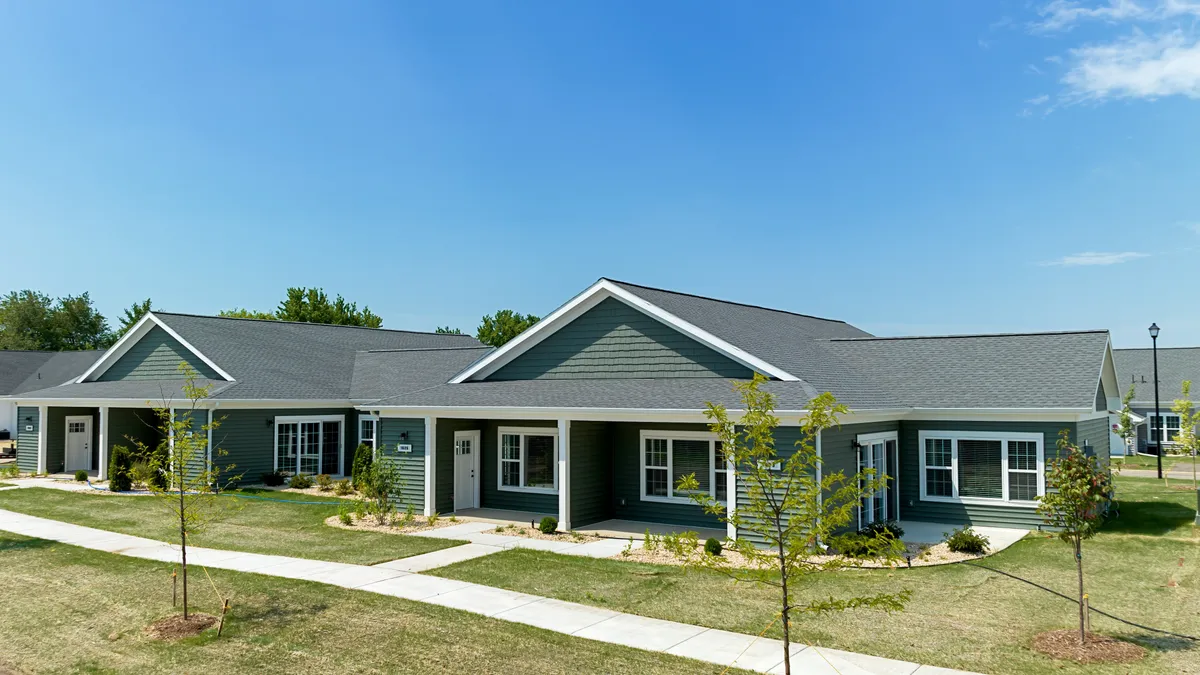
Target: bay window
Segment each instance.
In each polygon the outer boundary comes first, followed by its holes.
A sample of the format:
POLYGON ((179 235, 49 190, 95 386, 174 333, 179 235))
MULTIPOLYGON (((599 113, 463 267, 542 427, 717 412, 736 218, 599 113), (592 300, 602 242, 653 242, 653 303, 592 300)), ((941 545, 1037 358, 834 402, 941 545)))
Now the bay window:
POLYGON ((715 435, 707 432, 656 431, 644 430, 640 435, 641 500, 646 501, 660 501, 693 503, 689 496, 692 492, 679 490, 676 486, 681 478, 694 473, 698 485, 696 493, 708 494, 721 501, 727 500, 727 466, 720 442, 715 435))
POLYGON ((1008 502, 1031 504, 1045 492, 1044 473, 1044 435, 1039 433, 1013 433, 920 431, 919 436, 921 465, 920 484, 922 500, 970 503, 1008 502))
POLYGON ((521 491, 543 493, 556 493, 558 489, 557 431, 552 428, 503 428, 499 428, 499 446, 498 489, 506 491, 521 491))

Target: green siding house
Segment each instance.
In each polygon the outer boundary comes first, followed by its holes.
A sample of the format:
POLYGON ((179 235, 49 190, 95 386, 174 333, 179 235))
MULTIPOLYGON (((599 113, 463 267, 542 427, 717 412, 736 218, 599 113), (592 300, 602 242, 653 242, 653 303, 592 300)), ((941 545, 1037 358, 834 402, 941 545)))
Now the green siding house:
POLYGON ((1035 527, 1035 507, 1060 430, 1105 458, 1109 447, 1108 413, 1120 400, 1108 331, 880 338, 840 321, 601 279, 500 349, 482 346, 472 337, 153 312, 71 382, 10 396, 28 423, 19 434, 20 466, 28 471, 91 470, 103 477, 109 454, 153 407, 183 406, 178 363, 188 363, 212 389, 200 407, 223 424, 211 443, 248 483, 269 471, 345 474, 357 444, 367 444, 401 468, 405 483, 395 499, 419 510, 528 520, 554 514, 564 529, 647 523, 714 530, 725 526, 672 489, 678 477, 691 473, 719 500, 735 503, 745 487, 723 459, 703 411, 709 402, 740 407, 731 383, 762 373, 778 403, 777 447, 791 448, 810 399, 830 391, 851 411, 817 440, 825 471, 876 469, 889 477, 887 488, 860 506, 857 521, 897 520, 1035 527))

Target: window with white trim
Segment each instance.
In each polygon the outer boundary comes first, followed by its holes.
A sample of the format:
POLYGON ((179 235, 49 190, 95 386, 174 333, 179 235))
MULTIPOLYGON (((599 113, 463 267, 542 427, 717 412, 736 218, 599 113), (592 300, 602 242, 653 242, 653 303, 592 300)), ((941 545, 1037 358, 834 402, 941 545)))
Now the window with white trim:
POLYGON ((920 431, 919 436, 921 451, 921 498, 933 501, 951 501, 967 503, 1008 502, 1031 504, 1045 492, 1044 471, 1044 435, 1039 433, 1013 433, 920 431))
POLYGON ((363 415, 359 417, 359 445, 366 445, 373 449, 376 449, 376 442, 378 426, 378 419, 372 415, 363 415))
MULTIPOLYGON (((1181 429, 1181 418, 1178 414, 1168 413, 1163 413, 1162 418, 1162 428, 1165 439, 1164 444, 1176 443, 1181 429)), ((1159 416, 1152 412, 1147 417, 1149 424, 1149 435, 1150 443, 1157 443, 1159 426, 1158 417, 1159 416)))
POLYGON ((663 501, 691 503, 690 492, 681 491, 676 487, 680 479, 694 473, 698 484, 697 493, 708 494, 721 501, 727 500, 727 466, 720 444, 715 435, 707 432, 680 432, 643 430, 640 435, 641 473, 641 498, 645 501, 663 501))
POLYGON ((280 472, 292 474, 342 474, 342 427, 345 416, 322 416, 318 417, 283 416, 275 418, 275 469, 280 472))
POLYGON ((499 454, 498 489, 508 491, 523 491, 543 493, 556 493, 558 488, 557 432, 549 428, 522 429, 501 427, 499 431, 499 454))

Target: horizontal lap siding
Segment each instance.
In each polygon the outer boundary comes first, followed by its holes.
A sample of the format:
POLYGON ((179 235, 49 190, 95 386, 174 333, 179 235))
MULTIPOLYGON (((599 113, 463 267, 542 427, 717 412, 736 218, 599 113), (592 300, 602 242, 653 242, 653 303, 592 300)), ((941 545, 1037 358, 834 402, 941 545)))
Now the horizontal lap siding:
POLYGON ((920 500, 920 455, 919 434, 920 430, 937 431, 962 431, 1036 433, 1043 433, 1046 465, 1057 456, 1057 442, 1059 430, 1070 429, 1072 441, 1076 439, 1074 422, 960 422, 938 421, 906 421, 901 424, 901 516, 907 520, 938 522, 953 524, 974 524, 988 526, 1037 527, 1043 522, 1034 508, 1001 504, 989 505, 962 504, 920 500))
POLYGON ((96 379, 100 381, 180 379, 179 364, 186 361, 197 373, 199 377, 210 379, 222 379, 215 371, 160 327, 156 326, 149 331, 110 367, 96 379))
POLYGON ((483 430, 482 444, 484 451, 481 461, 481 508, 526 511, 550 514, 558 513, 558 494, 546 494, 504 490, 498 488, 499 466, 499 427, 549 427, 548 433, 557 434, 557 421, 543 420, 501 421, 489 420, 483 430))
MULTIPOLYGON (((221 468, 222 483, 235 476, 238 484, 260 483, 262 474, 274 471, 275 430, 273 419, 279 416, 312 416, 343 415, 345 419, 342 426, 342 445, 344 453, 349 453, 357 441, 357 432, 354 427, 357 418, 354 409, 218 409, 214 411, 214 422, 218 426, 213 432, 213 462, 221 468), (224 450, 226 454, 220 454, 219 450, 224 450)), ((351 454, 346 454, 343 459, 344 470, 349 473, 351 454)))
POLYGON ((487 379, 494 380, 704 377, 750 378, 752 374, 749 369, 687 336, 616 299, 608 298, 503 367, 487 379))
POLYGON ((410 506, 418 513, 424 508, 425 496, 425 420, 421 418, 382 418, 380 422, 379 437, 380 460, 393 462, 400 472, 401 484, 394 496, 394 501, 402 508, 410 506), (412 451, 408 453, 401 453, 396 450, 400 444, 412 446, 412 451))
POLYGON ((107 444, 111 455, 112 448, 122 446, 132 451, 136 451, 138 440, 152 450, 156 448, 161 437, 158 427, 158 419, 152 410, 142 410, 127 408, 110 408, 108 415, 108 425, 107 444))
POLYGON ((24 473, 32 473, 37 472, 38 432, 41 423, 39 407, 18 407, 16 424, 17 432, 17 465, 19 470, 24 473), (31 426, 30 431, 25 428, 31 426))
POLYGON ((1108 466, 1110 454, 1110 429, 1108 417, 1083 421, 1078 423, 1078 442, 1082 445, 1086 445, 1103 466, 1108 466))
POLYGON ((576 528, 612 518, 612 447, 609 423, 600 422, 572 422, 570 429, 570 502, 571 527, 576 528))
POLYGON ((667 503, 641 500, 641 460, 640 433, 642 429, 664 431, 709 431, 706 424, 653 424, 613 423, 612 428, 613 460, 613 517, 627 520, 678 525, 688 527, 719 528, 723 526, 718 517, 704 512, 703 508, 693 503, 667 503))

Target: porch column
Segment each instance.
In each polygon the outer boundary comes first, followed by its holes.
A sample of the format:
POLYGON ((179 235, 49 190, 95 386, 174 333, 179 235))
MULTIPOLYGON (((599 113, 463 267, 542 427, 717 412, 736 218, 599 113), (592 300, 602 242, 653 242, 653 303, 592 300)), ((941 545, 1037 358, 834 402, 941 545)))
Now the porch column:
POLYGON ((732 461, 726 457, 726 480, 727 484, 726 488, 727 498, 727 536, 729 540, 737 540, 737 528, 732 521, 736 507, 737 493, 737 478, 735 474, 735 468, 732 461))
POLYGON ((571 422, 567 419, 558 419, 558 531, 565 532, 571 530, 570 513, 570 432, 571 422))
POLYGON ((37 442, 37 473, 42 474, 46 474, 48 460, 47 458, 48 406, 43 405, 38 407, 39 413, 39 418, 37 442))
POLYGON ((424 502, 424 515, 429 518, 436 510, 436 435, 437 417, 425 417, 424 452, 425 467, 424 502))
POLYGON ((98 440, 99 444, 98 453, 99 460, 98 475, 98 479, 101 481, 107 480, 109 456, 108 419, 109 407, 99 407, 98 432, 98 440))

